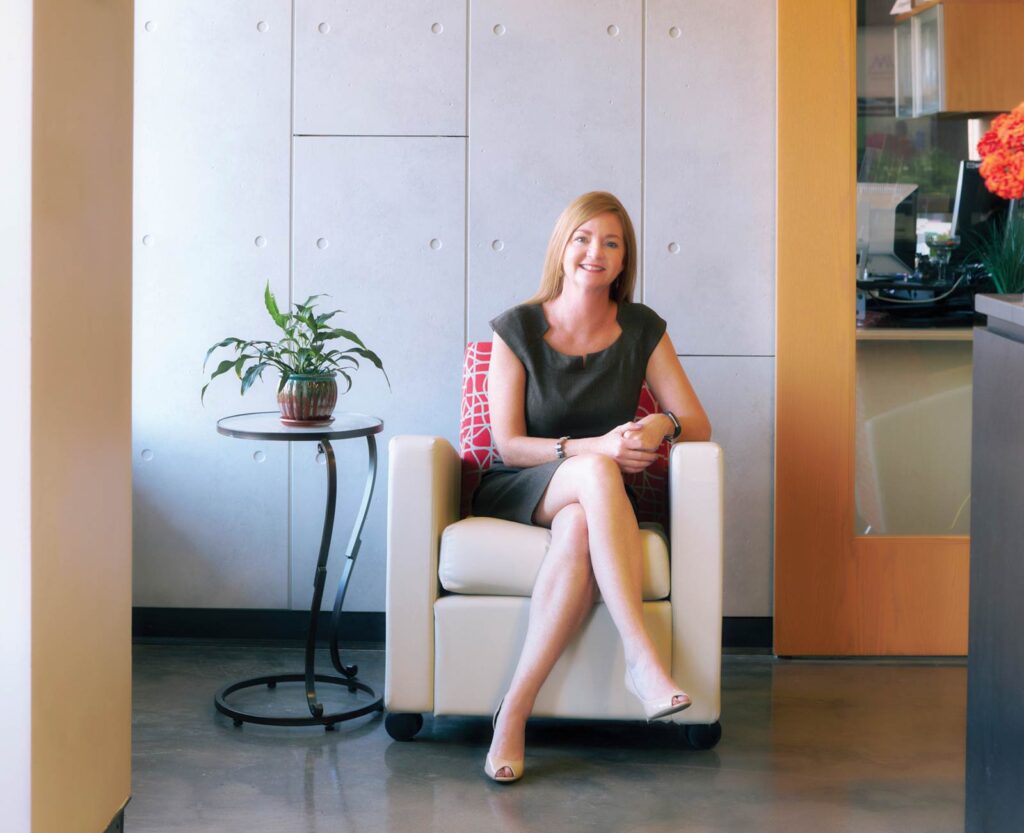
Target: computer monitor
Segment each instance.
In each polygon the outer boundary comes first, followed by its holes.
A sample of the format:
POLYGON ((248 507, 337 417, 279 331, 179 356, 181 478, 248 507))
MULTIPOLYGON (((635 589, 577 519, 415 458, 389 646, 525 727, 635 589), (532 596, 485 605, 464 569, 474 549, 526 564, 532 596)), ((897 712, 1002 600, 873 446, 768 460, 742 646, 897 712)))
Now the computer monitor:
POLYGON ((1008 202, 988 190, 980 173, 980 161, 966 160, 960 163, 957 187, 954 205, 952 227, 954 233, 960 236, 961 245, 953 252, 951 263, 961 263, 968 259, 976 248, 980 238, 986 234, 994 222, 1000 221, 1006 214, 1008 202))

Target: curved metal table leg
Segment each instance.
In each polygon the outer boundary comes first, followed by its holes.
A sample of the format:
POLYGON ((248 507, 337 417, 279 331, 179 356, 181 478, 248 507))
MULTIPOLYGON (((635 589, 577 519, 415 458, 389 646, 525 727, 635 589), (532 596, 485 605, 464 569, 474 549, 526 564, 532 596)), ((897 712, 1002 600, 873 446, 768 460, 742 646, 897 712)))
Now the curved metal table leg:
POLYGON ((375 484, 377 465, 377 456, 375 438, 371 435, 366 437, 368 457, 368 469, 360 509, 355 520, 346 550, 346 559, 336 593, 331 622, 330 646, 330 654, 333 666, 340 673, 351 679, 358 673, 358 666, 343 664, 339 655, 338 640, 340 624, 340 616, 348 584, 361 544, 361 534, 367 515, 375 484))
POLYGON ((375 438, 371 435, 366 437, 368 449, 368 467, 362 501, 350 536, 332 613, 329 643, 332 664, 344 677, 327 676, 315 673, 315 654, 318 618, 322 602, 335 517, 337 494, 337 477, 335 455, 329 440, 320 440, 319 449, 326 456, 328 484, 324 523, 314 581, 314 590, 306 639, 304 673, 269 675, 242 681, 224 687, 215 694, 215 707, 222 713, 232 718, 236 726, 246 722, 280 726, 324 725, 329 729, 335 723, 383 710, 382 700, 371 687, 356 679, 358 667, 341 663, 338 644, 340 616, 351 573, 359 551, 362 529, 365 523, 376 479, 377 459, 375 438), (260 686, 275 687, 278 682, 304 682, 310 718, 261 715, 243 711, 229 705, 226 700, 229 695, 241 689, 260 686), (316 694, 316 682, 346 686, 351 694, 361 690, 375 699, 372 703, 348 710, 326 714, 316 694))

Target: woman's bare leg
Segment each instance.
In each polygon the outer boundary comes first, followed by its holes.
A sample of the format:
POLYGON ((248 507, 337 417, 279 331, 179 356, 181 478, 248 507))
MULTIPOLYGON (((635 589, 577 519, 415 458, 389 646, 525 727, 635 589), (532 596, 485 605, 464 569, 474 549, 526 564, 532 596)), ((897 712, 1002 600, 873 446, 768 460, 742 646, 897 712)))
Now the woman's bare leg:
POLYGON ((678 688, 657 656, 653 643, 644 626, 642 614, 642 555, 639 528, 617 464, 609 457, 597 454, 586 454, 571 458, 558 467, 534 514, 534 522, 545 525, 566 506, 578 504, 583 507, 589 532, 589 548, 592 569, 603 599, 623 641, 626 662, 641 695, 646 698, 665 696, 678 688))
POLYGON ((588 531, 583 508, 577 503, 568 503, 553 515, 550 523, 552 534, 550 546, 537 577, 531 598, 528 628, 522 651, 496 726, 490 750, 495 759, 519 760, 524 756, 526 722, 542 685, 567 644, 593 606, 596 590, 588 549, 588 531))

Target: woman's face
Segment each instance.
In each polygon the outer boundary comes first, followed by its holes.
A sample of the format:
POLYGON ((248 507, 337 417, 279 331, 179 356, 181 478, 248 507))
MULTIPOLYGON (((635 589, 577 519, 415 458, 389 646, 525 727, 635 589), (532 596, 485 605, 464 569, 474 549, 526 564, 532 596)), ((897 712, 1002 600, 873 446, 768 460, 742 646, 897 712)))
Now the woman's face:
POLYGON ((566 281, 574 282, 585 289, 608 288, 622 271, 625 255, 625 245, 621 221, 616 214, 608 212, 595 216, 573 231, 564 250, 562 265, 566 281))

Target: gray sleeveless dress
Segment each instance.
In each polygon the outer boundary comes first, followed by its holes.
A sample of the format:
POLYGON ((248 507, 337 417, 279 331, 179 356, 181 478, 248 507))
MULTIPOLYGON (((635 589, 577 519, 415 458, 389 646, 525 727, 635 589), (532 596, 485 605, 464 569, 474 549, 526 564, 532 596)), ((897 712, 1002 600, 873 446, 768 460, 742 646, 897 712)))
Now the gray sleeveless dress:
MULTIPOLYGON (((645 304, 621 303, 616 318, 623 333, 607 349, 581 357, 559 353, 542 338, 548 326, 540 304, 523 304, 508 310, 490 322, 493 330, 504 340, 526 369, 525 413, 527 436, 557 439, 566 435, 575 438, 600 436, 634 418, 649 358, 666 330, 666 322, 645 304)), ((528 524, 554 472, 563 461, 556 459, 538 466, 519 468, 497 463, 485 471, 473 498, 473 515, 501 518, 528 524)))

